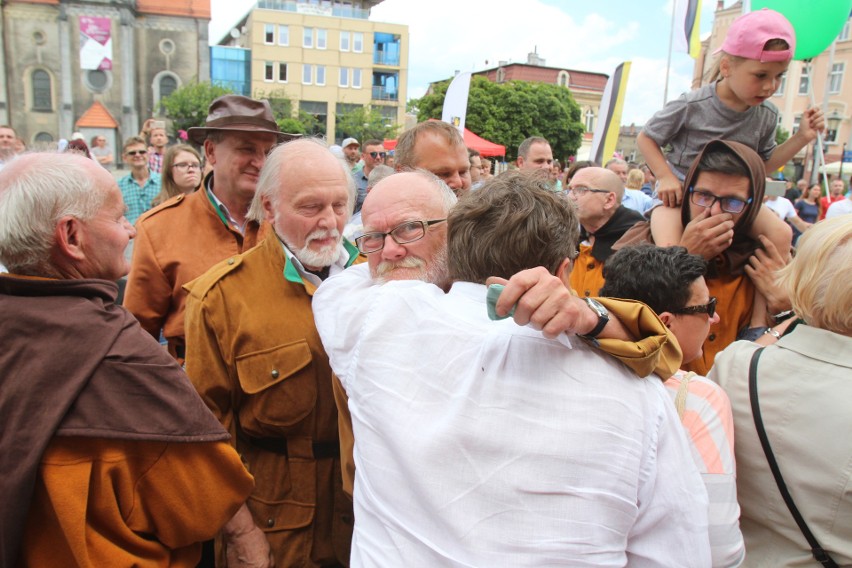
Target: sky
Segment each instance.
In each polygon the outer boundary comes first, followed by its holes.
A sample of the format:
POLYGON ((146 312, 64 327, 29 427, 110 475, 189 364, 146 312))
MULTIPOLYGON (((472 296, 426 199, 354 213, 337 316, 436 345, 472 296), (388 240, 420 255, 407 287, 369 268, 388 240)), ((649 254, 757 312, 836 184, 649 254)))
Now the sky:
MULTIPOLYGON (((452 77, 456 71, 476 71, 496 66, 498 60, 525 64, 528 53, 535 51, 544 59, 546 66, 612 74, 620 62, 632 61, 622 118, 622 125, 641 125, 663 106, 668 46, 671 24, 672 0, 585 0, 385 0, 371 11, 371 20, 408 25, 410 33, 408 98, 417 98, 424 95, 429 83, 452 77)), ((218 41, 251 7, 233 0, 211 0, 212 18, 210 25, 210 41, 218 41)), ((672 52, 668 101, 689 90, 693 71, 693 60, 685 53, 672 52)), ((703 39, 711 32, 716 0, 703 0, 700 28, 703 39)), ((725 0, 725 6, 732 4, 734 0, 725 0)))

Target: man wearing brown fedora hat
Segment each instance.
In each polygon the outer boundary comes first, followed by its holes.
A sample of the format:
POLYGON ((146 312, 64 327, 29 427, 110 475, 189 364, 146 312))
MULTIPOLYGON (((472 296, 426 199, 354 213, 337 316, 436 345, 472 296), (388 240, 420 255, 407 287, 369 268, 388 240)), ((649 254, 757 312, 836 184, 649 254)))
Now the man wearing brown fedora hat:
POLYGON ((200 276, 215 264, 252 247, 258 242, 259 224, 246 217, 266 155, 275 144, 297 136, 279 131, 268 102, 237 95, 225 95, 211 102, 205 126, 189 128, 189 139, 203 147, 206 160, 213 167, 200 190, 188 195, 180 195, 147 212, 137 223, 137 238, 124 300, 125 306, 136 316, 143 328, 158 339, 162 333, 168 341, 169 352, 179 360, 184 358, 184 316, 185 294, 183 285, 200 276))

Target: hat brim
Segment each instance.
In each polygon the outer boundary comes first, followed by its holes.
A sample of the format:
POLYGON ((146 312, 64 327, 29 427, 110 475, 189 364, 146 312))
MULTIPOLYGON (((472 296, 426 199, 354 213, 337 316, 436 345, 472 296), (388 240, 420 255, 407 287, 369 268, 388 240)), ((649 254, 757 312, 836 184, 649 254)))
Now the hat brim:
POLYGON ((192 127, 187 132, 189 139, 193 142, 199 145, 203 145, 205 140, 210 132, 216 131, 231 132, 264 133, 272 134, 276 136, 278 142, 284 142, 303 136, 299 134, 286 133, 279 131, 267 129, 250 125, 235 125, 230 127, 192 127))

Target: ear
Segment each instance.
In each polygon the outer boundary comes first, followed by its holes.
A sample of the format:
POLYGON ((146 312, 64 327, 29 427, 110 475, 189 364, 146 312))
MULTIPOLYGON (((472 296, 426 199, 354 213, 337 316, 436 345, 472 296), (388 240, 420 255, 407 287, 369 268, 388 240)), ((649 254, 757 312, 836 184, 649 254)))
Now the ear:
POLYGON ((665 311, 659 314, 660 319, 666 327, 670 329, 675 315, 670 312, 665 311))
POLYGON ((518 168, 523 168, 524 162, 524 158, 520 156, 518 156, 516 161, 518 168))
POLYGON ((215 165, 216 161, 215 154, 215 145, 210 139, 204 141, 204 154, 207 162, 212 165, 210 166, 215 165))
POLYGON ((67 216, 60 219, 55 228, 54 232, 56 252, 64 259, 76 261, 80 261, 85 258, 85 254, 83 250, 83 243, 84 239, 82 222, 73 217, 67 216))
POLYGON ((566 257, 560 264, 557 270, 556 276, 559 277, 565 286, 565 287, 570 289, 570 275, 573 268, 573 260, 566 257))
POLYGON ((271 199, 267 196, 261 196, 261 202, 262 206, 265 213, 265 220, 270 223, 274 225, 275 216, 275 212, 273 204, 271 199))
POLYGON ((730 59, 727 55, 723 54, 721 57, 719 70, 720 74, 723 78, 728 78, 732 67, 732 63, 730 59))

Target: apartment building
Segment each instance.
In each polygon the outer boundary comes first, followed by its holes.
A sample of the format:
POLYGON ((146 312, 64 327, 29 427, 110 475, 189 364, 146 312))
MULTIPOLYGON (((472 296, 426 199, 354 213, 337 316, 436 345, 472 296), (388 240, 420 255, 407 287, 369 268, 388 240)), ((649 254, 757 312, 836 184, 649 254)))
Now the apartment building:
POLYGON ((369 20, 370 9, 382 0, 331 1, 327 0, 259 0, 251 11, 212 50, 212 81, 233 81, 234 73, 248 61, 248 76, 238 85, 245 94, 270 93, 283 94, 293 102, 294 109, 305 111, 317 118, 317 133, 339 143, 346 135, 337 128, 338 118, 355 109, 366 106, 378 109, 389 124, 403 124, 407 94, 408 52, 408 26, 369 20), (219 62, 231 57, 229 66, 219 62), (221 70, 228 66, 232 71, 226 74, 221 70))

